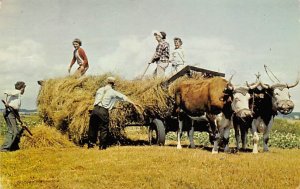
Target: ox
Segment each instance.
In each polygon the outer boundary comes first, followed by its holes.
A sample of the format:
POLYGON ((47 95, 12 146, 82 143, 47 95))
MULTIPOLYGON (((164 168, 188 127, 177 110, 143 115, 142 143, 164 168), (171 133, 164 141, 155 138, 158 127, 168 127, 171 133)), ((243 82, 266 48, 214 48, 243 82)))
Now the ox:
POLYGON ((181 138, 184 118, 188 116, 192 121, 190 129, 188 133, 191 148, 195 148, 194 139, 193 141, 194 123, 195 121, 206 120, 210 123, 210 137, 211 141, 215 139, 216 134, 215 115, 219 114, 223 109, 224 105, 229 98, 229 94, 231 93, 232 89, 231 83, 223 78, 216 77, 203 80, 199 80, 193 79, 186 81, 181 82, 178 86, 175 91, 175 107, 178 114, 179 127, 178 132, 178 141, 177 148, 180 149, 182 148, 181 143, 181 138))
MULTIPOLYGON (((248 128, 252 128, 251 129, 253 136, 253 153, 258 153, 258 145, 259 137, 258 133, 263 133, 263 149, 265 152, 269 151, 268 146, 269 135, 274 121, 274 117, 277 115, 277 111, 283 114, 287 114, 291 113, 294 107, 294 104, 290 98, 289 89, 296 86, 299 82, 299 77, 295 84, 291 85, 285 84, 275 84, 271 86, 260 82, 260 87, 256 87, 253 91, 253 97, 250 103, 254 112, 253 116, 253 120, 249 121, 243 125, 244 126, 239 125, 241 130, 242 140, 242 148, 245 149, 247 143, 246 139, 248 128)), ((238 127, 235 127, 236 134, 239 135, 238 127)), ((239 141, 237 136, 237 147, 239 150, 239 141)), ((233 124, 237 124, 238 120, 233 124)))
POLYGON ((249 107, 249 103, 250 97, 249 90, 253 89, 259 85, 259 83, 255 83, 257 84, 251 86, 245 87, 234 87, 232 94, 232 101, 228 101, 224 106, 221 114, 217 115, 216 121, 219 133, 218 132, 217 140, 215 140, 214 145, 212 152, 214 155, 214 153, 218 153, 219 142, 223 141, 223 145, 225 146, 224 151, 225 152, 229 152, 229 144, 228 146, 229 140, 230 128, 232 127, 232 123, 234 119, 245 120, 243 121, 248 120, 252 118, 252 112, 249 107))
POLYGON ((179 125, 178 135, 178 139, 177 148, 180 149, 182 148, 180 143, 181 139, 184 117, 188 116, 192 121, 190 129, 188 133, 190 145, 193 149, 195 146, 193 138, 194 126, 194 121, 206 120, 209 122, 210 140, 214 141, 214 145, 213 152, 218 150, 216 148, 218 141, 216 144, 216 137, 220 136, 216 134, 216 124, 218 119, 216 115, 222 113, 222 115, 218 122, 218 126, 219 124, 222 130, 230 126, 229 121, 232 114, 232 110, 236 112, 239 116, 246 117, 251 116, 251 112, 249 109, 248 103, 250 96, 249 94, 247 95, 243 93, 249 89, 243 90, 240 88, 236 90, 233 90, 233 86, 230 81, 227 81, 222 78, 216 77, 204 80, 191 80, 180 83, 176 90, 175 97, 175 108, 177 108, 179 125), (231 105, 230 101, 233 94, 236 95, 236 100, 232 109, 231 105), (241 101, 240 102, 241 96, 245 96, 245 100, 241 101), (239 95, 242 91, 243 95, 239 95))

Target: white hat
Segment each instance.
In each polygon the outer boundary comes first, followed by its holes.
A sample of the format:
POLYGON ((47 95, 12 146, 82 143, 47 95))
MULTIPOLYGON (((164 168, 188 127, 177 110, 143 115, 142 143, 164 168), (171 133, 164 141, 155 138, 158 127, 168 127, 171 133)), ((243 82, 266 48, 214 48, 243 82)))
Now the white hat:
POLYGON ((154 32, 154 36, 158 35, 159 36, 162 38, 164 37, 162 36, 161 32, 154 32))
POLYGON ((117 80, 113 77, 107 77, 106 81, 108 82, 106 83, 115 83, 115 80, 117 80))

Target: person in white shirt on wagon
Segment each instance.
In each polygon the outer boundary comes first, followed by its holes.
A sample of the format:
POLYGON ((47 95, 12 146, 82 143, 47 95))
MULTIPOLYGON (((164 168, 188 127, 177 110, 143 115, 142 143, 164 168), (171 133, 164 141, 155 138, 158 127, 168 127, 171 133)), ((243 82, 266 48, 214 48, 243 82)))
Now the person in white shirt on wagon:
POLYGON ((172 65, 171 72, 172 75, 176 74, 179 71, 184 67, 185 62, 185 58, 184 51, 182 47, 183 42, 182 41, 180 38, 176 37, 175 39, 174 37, 174 42, 175 48, 171 55, 170 61, 172 65))

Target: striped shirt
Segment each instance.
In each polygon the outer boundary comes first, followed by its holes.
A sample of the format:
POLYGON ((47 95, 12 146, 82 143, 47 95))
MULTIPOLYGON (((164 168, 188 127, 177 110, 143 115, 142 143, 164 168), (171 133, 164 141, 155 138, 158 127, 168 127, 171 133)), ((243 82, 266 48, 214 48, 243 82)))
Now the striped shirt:
POLYGON ((164 62, 168 62, 169 60, 169 44, 165 41, 160 42, 158 45, 157 45, 155 53, 153 57, 152 62, 159 62, 157 61, 164 62))

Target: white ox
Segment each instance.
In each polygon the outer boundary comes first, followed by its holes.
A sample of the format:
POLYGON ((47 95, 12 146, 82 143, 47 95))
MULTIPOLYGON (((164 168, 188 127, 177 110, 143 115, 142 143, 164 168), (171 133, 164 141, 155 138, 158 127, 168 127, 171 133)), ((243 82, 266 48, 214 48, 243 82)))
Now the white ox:
POLYGON ((224 152, 229 152, 229 140, 230 128, 232 128, 233 123, 233 119, 248 120, 252 118, 252 109, 251 111, 249 107, 249 103, 250 97, 249 90, 251 90, 258 86, 259 83, 254 84, 254 85, 246 87, 236 87, 233 91, 232 98, 232 102, 223 108, 226 109, 222 113, 217 116, 216 123, 219 133, 218 140, 215 141, 212 151, 213 154, 218 153, 219 144, 222 140, 224 147, 225 145, 224 152))

